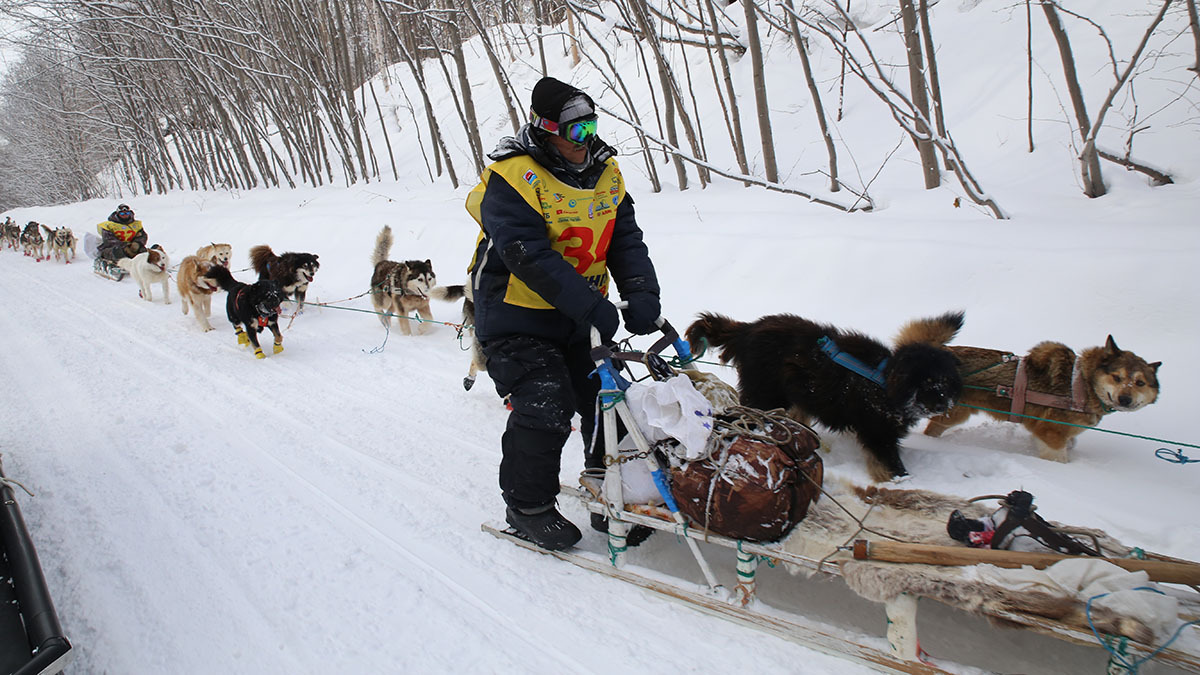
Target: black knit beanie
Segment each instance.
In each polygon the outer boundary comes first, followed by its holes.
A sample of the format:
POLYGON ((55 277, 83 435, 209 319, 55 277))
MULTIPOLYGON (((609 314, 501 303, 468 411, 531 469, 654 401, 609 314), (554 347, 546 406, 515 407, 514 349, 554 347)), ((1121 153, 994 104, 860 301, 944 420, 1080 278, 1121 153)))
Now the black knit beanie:
POLYGON ((544 77, 536 83, 532 91, 531 100, 531 112, 545 119, 558 123, 568 122, 594 113, 594 102, 587 94, 576 88, 551 77, 544 77), (585 114, 578 114, 579 105, 572 105, 571 109, 577 112, 571 114, 570 119, 559 119, 565 105, 575 97, 581 97, 586 100, 585 114))

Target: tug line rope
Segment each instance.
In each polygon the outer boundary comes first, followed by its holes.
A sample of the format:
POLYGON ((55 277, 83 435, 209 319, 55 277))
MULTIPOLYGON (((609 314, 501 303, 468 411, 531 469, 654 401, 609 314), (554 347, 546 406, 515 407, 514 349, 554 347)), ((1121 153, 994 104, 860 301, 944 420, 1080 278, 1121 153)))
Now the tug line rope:
MULTIPOLYGON (((1011 415, 1069 426, 1127 437, 1167 444, 1200 449, 1200 445, 1142 435, 1110 430, 1095 426, 1091 426, 1056 420, 1035 416, 971 405, 959 402, 959 405, 983 411, 1007 415, 1011 415)), ((1161 459, 1177 464, 1200 463, 1200 460, 1195 460, 1183 455, 1181 451, 1173 451, 1166 448, 1161 448, 1154 454, 1161 459)))

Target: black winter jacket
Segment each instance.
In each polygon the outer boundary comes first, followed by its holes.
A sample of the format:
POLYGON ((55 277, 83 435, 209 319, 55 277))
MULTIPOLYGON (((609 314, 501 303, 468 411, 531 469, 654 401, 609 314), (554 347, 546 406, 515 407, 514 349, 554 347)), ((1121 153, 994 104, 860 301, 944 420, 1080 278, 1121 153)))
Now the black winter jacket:
MULTIPOLYGON (((489 181, 479 209, 484 235, 478 244, 471 273, 475 307, 476 335, 481 342, 512 335, 532 335, 563 343, 589 339, 588 315, 604 296, 581 276, 570 263, 550 247, 544 215, 532 207, 497 173, 489 181), (555 307, 551 310, 526 308, 504 301, 510 272, 555 307)), ((629 195, 617 206, 612 240, 607 251, 607 269, 620 294, 644 291, 659 295, 659 283, 635 216, 633 200, 629 195)), ((593 189, 604 170, 606 160, 616 153, 596 137, 591 146, 591 163, 581 171, 572 170, 554 151, 547 151, 536 137, 543 133, 525 125, 516 137, 506 137, 488 157, 496 162, 523 154, 572 188, 593 189)))

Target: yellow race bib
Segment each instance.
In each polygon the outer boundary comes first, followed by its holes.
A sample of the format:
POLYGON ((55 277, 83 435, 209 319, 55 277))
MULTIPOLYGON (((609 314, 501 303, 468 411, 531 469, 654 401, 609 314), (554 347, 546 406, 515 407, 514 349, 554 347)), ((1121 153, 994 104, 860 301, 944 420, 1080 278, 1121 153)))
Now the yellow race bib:
MULTIPOLYGON (((606 296, 609 278, 606 263, 607 252, 612 239, 617 206, 625 196, 625 187, 615 160, 609 159, 594 189, 586 190, 570 187, 524 155, 496 162, 483 171, 480 183, 468 195, 466 208, 482 229, 480 207, 488 182, 498 175, 516 190, 530 206, 542 213, 551 247, 606 296)), ((536 309, 553 309, 552 305, 510 273, 505 300, 509 304, 536 309)), ((476 247, 485 234, 482 230, 476 247)), ((471 263, 472 270, 477 261, 471 263)))

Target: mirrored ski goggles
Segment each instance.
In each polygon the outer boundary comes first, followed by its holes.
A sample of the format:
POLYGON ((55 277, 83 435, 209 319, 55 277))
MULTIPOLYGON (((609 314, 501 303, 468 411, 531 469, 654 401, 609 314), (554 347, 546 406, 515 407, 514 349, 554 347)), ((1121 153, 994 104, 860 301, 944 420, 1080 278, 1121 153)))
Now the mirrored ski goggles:
POLYGON ((535 113, 531 113, 531 119, 533 126, 562 137, 577 145, 585 145, 589 139, 597 134, 597 120, 595 116, 581 119, 562 125, 542 117, 535 113))
POLYGON ((573 143, 580 145, 586 144, 590 138, 597 134, 597 119, 593 117, 594 118, 578 120, 570 123, 560 130, 560 135, 573 143))

